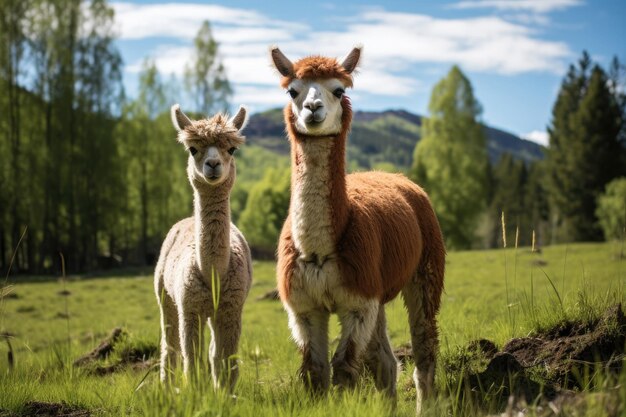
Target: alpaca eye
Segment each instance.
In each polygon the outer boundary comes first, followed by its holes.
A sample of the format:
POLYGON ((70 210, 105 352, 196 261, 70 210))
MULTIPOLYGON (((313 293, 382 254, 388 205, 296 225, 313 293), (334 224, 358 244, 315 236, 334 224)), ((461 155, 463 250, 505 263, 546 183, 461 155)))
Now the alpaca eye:
POLYGON ((345 94, 345 90, 342 88, 338 88, 334 90, 333 95, 334 95, 338 98, 340 98, 345 94))
POLYGON ((197 149, 193 147, 191 147, 188 149, 192 156, 196 154, 197 153, 197 149))
POLYGON ((228 152, 231 155, 233 155, 238 148, 234 147, 233 147, 229 149, 228 152))
POLYGON ((295 99, 298 95, 299 94, 295 89, 291 88, 287 91, 290 96, 295 99))

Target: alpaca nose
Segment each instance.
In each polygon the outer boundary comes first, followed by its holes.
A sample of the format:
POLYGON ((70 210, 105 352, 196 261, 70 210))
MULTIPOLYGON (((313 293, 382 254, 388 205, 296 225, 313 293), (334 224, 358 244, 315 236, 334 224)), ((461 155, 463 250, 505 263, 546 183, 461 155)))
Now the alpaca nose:
POLYGON ((319 99, 315 99, 317 100, 309 100, 304 103, 304 107, 308 109, 312 112, 314 113, 319 108, 323 107, 323 102, 319 99))
POLYGON ((215 169, 217 167, 222 164, 221 163, 220 160, 216 158, 210 158, 206 160, 205 164, 211 168, 215 169))

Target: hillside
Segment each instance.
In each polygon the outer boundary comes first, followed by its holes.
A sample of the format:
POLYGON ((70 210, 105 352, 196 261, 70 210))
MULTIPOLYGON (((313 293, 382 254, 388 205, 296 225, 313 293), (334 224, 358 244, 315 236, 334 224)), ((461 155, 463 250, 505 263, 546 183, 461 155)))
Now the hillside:
MULTIPOLYGON (((402 169, 408 169, 411 165, 414 146, 419 141, 422 117, 403 110, 388 110, 381 112, 369 112, 359 111, 355 112, 348 150, 348 159, 352 167, 369 168, 381 162, 391 163, 402 169)), ((285 138, 282 109, 274 109, 264 112, 255 114, 251 117, 246 133, 252 143, 281 154, 287 154, 290 146, 285 138)), ((510 153, 516 158, 529 162, 543 158, 542 146, 520 138, 510 133, 489 126, 485 126, 489 156, 491 161, 495 163, 503 153, 510 153)))

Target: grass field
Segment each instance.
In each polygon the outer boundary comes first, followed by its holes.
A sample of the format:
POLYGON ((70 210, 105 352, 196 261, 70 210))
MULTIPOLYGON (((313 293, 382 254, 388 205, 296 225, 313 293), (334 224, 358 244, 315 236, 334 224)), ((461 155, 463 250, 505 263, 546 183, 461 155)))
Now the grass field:
MULTIPOLYGON (((279 301, 256 300, 274 287, 275 265, 270 262, 254 262, 254 283, 245 308, 243 334, 240 346, 240 377, 235 400, 222 392, 214 392, 208 378, 175 391, 162 390, 154 370, 127 370, 97 377, 72 366, 74 359, 93 348, 116 326, 123 327, 128 334, 123 344, 155 346, 159 339, 159 317, 149 270, 142 273, 70 277, 66 280, 34 277, 11 277, 0 305, 0 331, 9 334, 15 361, 14 369, 9 371, 7 342, 0 341, 0 416, 20 415, 29 401, 63 402, 70 408, 90 410, 93 415, 172 416, 345 416, 414 415, 414 392, 410 377, 412 369, 403 369, 399 379, 398 400, 396 409, 374 389, 372 381, 366 378, 355 391, 345 392, 332 391, 323 398, 309 398, 296 376, 300 358, 289 335, 286 316, 279 301)), ((567 318, 586 318, 600 314, 608 305, 625 301, 626 261, 619 253, 623 248, 618 244, 604 243, 545 247, 541 253, 531 253, 530 248, 450 253, 447 260, 446 289, 439 318, 441 347, 440 362, 452 359, 471 339, 488 338, 500 346, 513 336, 525 336, 535 329, 548 327, 567 318)), ((476 404, 462 404, 451 383, 457 376, 447 374, 441 365, 436 380, 439 397, 427 404, 425 415, 476 415, 476 404)), ((389 331, 394 347, 410 341, 407 321, 401 301, 397 300, 387 306, 389 331)), ((608 381, 605 386, 593 385, 590 396, 600 394, 609 387, 608 381)), ((337 321, 331 321, 331 341, 338 333, 337 321)), ((626 394, 621 393, 620 411, 625 413, 626 394)), ((600 403, 591 415, 604 415, 600 403)), ((498 411, 485 406, 484 414, 498 411)), ((621 377, 622 389, 626 380, 622 371, 621 377)), ((107 361, 115 361, 115 352, 107 361)))

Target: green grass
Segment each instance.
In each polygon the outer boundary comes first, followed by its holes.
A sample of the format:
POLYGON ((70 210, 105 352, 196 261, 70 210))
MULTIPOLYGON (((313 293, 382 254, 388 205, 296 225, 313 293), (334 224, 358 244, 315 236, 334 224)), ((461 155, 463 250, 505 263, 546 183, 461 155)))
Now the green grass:
MULTIPOLYGON (((245 308, 243 331, 239 352, 241 361, 236 400, 221 392, 214 392, 208 376, 196 385, 183 387, 177 392, 165 390, 159 385, 157 372, 128 371, 105 376, 89 375, 71 365, 74 359, 96 346, 114 327, 121 326, 130 334, 121 346, 134 344, 144 348, 159 341, 159 316, 150 275, 71 277, 64 284, 59 280, 13 277, 9 280, 11 295, 5 296, 0 305, 0 332, 10 332, 15 360, 15 370, 8 372, 7 344, 0 339, 0 408, 18 413, 25 402, 34 400, 66 403, 94 410, 96 415, 189 416, 311 416, 414 415, 415 392, 410 380, 411 368, 400 373, 396 410, 374 388, 371 380, 365 378, 354 392, 332 392, 324 398, 309 398, 295 375, 301 360, 287 328, 287 319, 280 302, 255 299, 274 288, 275 266, 272 262, 254 262, 254 283, 245 308)), ((607 243, 546 247, 540 255, 527 248, 449 253, 445 293, 440 316, 441 359, 450 358, 471 340, 486 337, 500 346, 512 336, 525 336, 534 329, 543 328, 567 318, 586 318, 600 314, 607 305, 625 301, 623 287, 626 282, 626 260, 617 257, 620 247, 607 243)), ((437 377, 438 399, 427 406, 426 415, 474 415, 476 411, 471 404, 460 402, 452 384, 456 376, 444 374, 440 365, 437 377)), ((408 322, 400 299, 387 306, 389 331, 394 347, 410 341, 408 322)), ((335 348, 338 325, 335 318, 331 324, 331 348, 335 348)))

